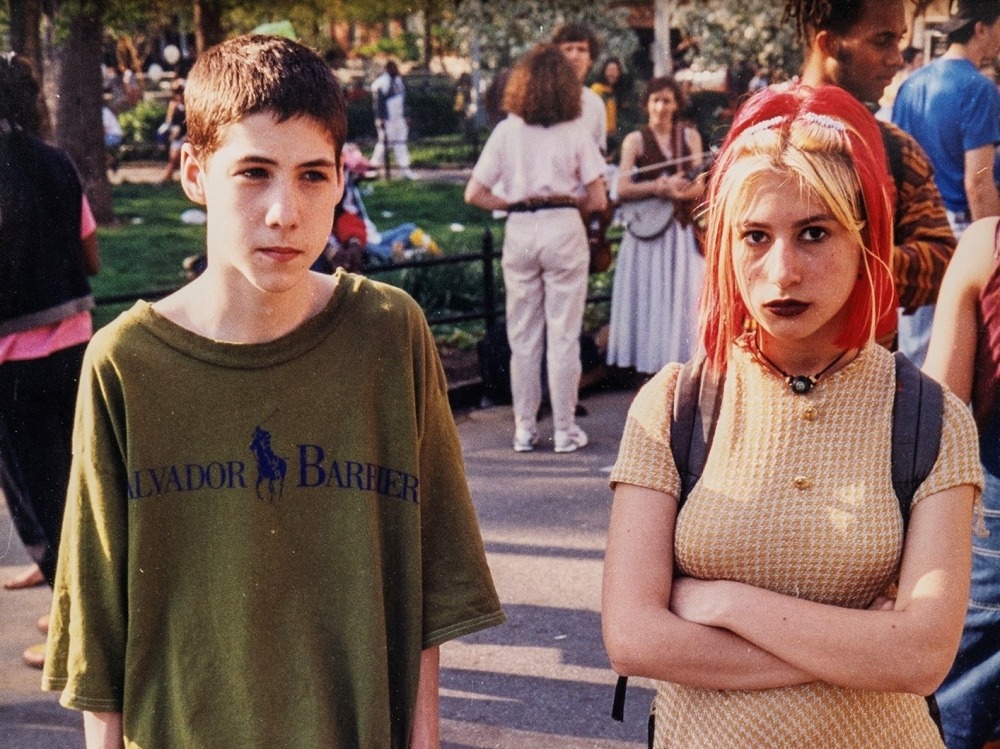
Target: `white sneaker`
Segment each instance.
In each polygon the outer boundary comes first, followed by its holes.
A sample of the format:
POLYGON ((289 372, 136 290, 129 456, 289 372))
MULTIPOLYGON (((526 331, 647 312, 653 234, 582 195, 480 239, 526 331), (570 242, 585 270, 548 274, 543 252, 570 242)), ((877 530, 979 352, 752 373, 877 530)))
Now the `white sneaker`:
POLYGON ((530 429, 516 429, 513 441, 513 448, 515 452, 529 452, 533 451, 538 442, 538 435, 536 430, 530 429))
POLYGON ((556 430, 554 436, 554 449, 556 453, 567 453, 572 452, 587 445, 589 440, 587 435, 578 425, 574 424, 567 430, 556 430))
POLYGON ((408 168, 403 171, 403 176, 408 180, 415 181, 420 179, 419 175, 411 169, 408 168))

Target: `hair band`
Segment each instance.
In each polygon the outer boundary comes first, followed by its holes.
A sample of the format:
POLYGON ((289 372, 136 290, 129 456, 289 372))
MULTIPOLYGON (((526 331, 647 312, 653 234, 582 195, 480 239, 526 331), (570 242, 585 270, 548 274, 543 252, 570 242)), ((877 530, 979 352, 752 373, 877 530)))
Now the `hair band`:
POLYGON ((786 120, 786 116, 775 116, 755 124, 745 130, 742 134, 744 136, 749 136, 765 130, 779 126, 786 120))
POLYGON ((802 114, 802 119, 811 123, 836 130, 839 132, 846 132, 847 128, 843 122, 827 115, 810 112, 802 114))

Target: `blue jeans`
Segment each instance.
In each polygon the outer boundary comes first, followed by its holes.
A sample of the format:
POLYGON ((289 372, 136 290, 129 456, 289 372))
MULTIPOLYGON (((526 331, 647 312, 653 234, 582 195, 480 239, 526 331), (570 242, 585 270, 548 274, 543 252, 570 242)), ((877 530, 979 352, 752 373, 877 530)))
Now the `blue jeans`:
POLYGON ((979 749, 994 736, 1000 723, 1000 652, 996 645, 1000 638, 1000 477, 987 471, 983 501, 986 526, 990 533, 989 537, 973 536, 973 562, 969 605, 958 655, 949 674, 937 694, 948 749, 979 749))

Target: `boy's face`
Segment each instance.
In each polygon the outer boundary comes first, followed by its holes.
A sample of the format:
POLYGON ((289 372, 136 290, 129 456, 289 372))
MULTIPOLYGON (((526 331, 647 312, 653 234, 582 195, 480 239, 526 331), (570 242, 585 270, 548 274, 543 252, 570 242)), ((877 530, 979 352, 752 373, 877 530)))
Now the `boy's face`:
POLYGON ((259 112, 227 127, 217 150, 200 160, 188 143, 182 151, 181 182, 188 197, 207 208, 207 249, 210 267, 234 292, 251 286, 261 291, 278 293, 293 290, 308 278, 308 269, 325 248, 332 225, 334 209, 343 194, 344 182, 333 140, 317 122, 305 116, 279 122, 270 112, 259 112))

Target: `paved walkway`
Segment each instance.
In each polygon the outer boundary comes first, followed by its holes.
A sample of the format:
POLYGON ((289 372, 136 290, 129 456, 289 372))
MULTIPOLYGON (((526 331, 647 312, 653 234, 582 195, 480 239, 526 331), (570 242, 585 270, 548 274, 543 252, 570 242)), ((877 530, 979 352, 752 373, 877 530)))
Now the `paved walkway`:
MULTIPOLYGON (((557 455, 551 451, 551 421, 542 421, 542 436, 550 441, 532 454, 516 454, 511 450, 512 416, 509 407, 468 410, 457 414, 466 467, 490 563, 508 619, 507 624, 445 645, 442 650, 442 709, 445 749, 638 749, 645 746, 645 721, 652 691, 640 684, 630 688, 625 724, 614 723, 609 716, 614 680, 601 644, 599 613, 601 565, 610 499, 606 478, 615 456, 631 392, 613 391, 591 395, 582 402, 590 413, 579 421, 591 436, 591 445, 573 454, 557 455)), ((19 665, 22 648, 40 639, 34 621, 47 610, 51 595, 45 588, 28 591, 0 591, 0 747, 7 749, 78 749, 83 745, 78 716, 57 706, 56 696, 38 691, 39 673, 19 665)), ((0 580, 27 562, 3 507, 0 512, 0 580)))

